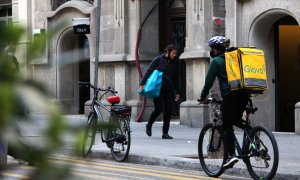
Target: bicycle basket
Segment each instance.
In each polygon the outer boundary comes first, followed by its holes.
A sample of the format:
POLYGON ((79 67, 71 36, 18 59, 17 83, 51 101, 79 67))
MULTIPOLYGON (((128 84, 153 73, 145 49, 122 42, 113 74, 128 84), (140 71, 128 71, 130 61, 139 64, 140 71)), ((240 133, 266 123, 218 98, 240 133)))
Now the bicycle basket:
POLYGON ((116 114, 125 116, 126 117, 130 119, 131 115, 132 108, 131 106, 121 105, 115 105, 112 109, 111 111, 116 114))

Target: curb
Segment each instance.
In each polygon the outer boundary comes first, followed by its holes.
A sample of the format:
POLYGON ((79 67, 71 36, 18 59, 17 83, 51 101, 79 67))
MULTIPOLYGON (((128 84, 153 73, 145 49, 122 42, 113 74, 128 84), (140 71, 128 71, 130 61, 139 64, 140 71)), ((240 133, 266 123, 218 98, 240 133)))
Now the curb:
MULTIPOLYGON (((203 171, 200 164, 199 160, 197 159, 186 158, 169 156, 148 156, 137 154, 131 154, 129 153, 128 159, 124 162, 132 163, 148 165, 159 166, 163 166, 167 167, 180 169, 189 170, 203 171)), ((244 167, 237 166, 233 168, 225 171, 223 174, 229 175, 233 175, 251 178, 247 169, 245 165, 244 167)), ((101 159, 110 160, 114 161, 109 151, 94 150, 90 153, 89 158, 96 158, 101 159)), ((300 178, 300 174, 287 174, 280 172, 279 173, 277 169, 277 172, 274 179, 283 180, 289 179, 290 180, 299 180, 300 178)))

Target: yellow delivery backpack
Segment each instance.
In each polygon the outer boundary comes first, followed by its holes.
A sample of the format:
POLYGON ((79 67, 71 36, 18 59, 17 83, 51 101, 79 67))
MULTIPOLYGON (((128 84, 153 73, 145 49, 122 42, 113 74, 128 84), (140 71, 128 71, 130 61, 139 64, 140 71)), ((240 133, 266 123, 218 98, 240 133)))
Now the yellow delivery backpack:
POLYGON ((226 70, 228 78, 228 82, 231 88, 231 91, 239 89, 244 89, 250 92, 255 93, 260 93, 268 89, 267 80, 266 64, 265 63, 264 53, 262 50, 254 48, 238 48, 235 50, 230 52, 226 52, 225 55, 226 70))

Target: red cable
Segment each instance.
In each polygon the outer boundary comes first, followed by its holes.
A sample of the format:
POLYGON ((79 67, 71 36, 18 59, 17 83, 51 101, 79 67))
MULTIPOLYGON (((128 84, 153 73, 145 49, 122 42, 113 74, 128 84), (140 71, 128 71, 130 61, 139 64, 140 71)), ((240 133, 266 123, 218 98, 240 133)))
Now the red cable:
MULTIPOLYGON (((143 76, 139 62, 139 50, 140 40, 141 28, 139 28, 137 34, 136 46, 135 51, 136 66, 139 74, 139 78, 140 80, 144 77, 143 76)), ((140 112, 135 121, 137 122, 141 122, 141 119, 143 115, 145 109, 146 103, 146 97, 143 97, 142 108, 140 112)))
MULTIPOLYGON (((145 23, 149 17, 152 12, 154 12, 154 9, 159 5, 160 1, 160 0, 152 7, 152 8, 147 15, 141 24, 140 28, 138 29, 137 36, 135 52, 136 64, 136 65, 139 75, 140 81, 143 77, 143 75, 140 67, 139 60, 139 53, 140 37, 142 28, 145 23)), ((146 97, 143 96, 142 108, 141 111, 137 117, 136 122, 140 122, 144 112, 146 104, 146 97)))

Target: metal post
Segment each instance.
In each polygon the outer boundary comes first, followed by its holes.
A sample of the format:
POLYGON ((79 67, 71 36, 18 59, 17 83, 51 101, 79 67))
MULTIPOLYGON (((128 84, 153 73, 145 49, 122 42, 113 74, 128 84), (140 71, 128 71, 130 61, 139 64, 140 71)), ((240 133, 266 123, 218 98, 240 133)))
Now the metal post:
POLYGON ((7 165, 7 147, 8 149, 7 145, 8 146, 6 141, 2 138, 2 134, 0 134, 0 170, 5 169, 7 165))
POLYGON ((98 87, 98 72, 99 56, 99 52, 100 36, 100 20, 101 4, 101 0, 97 0, 96 13, 96 45, 95 49, 96 47, 95 54, 95 70, 94 85, 97 89, 98 87))

